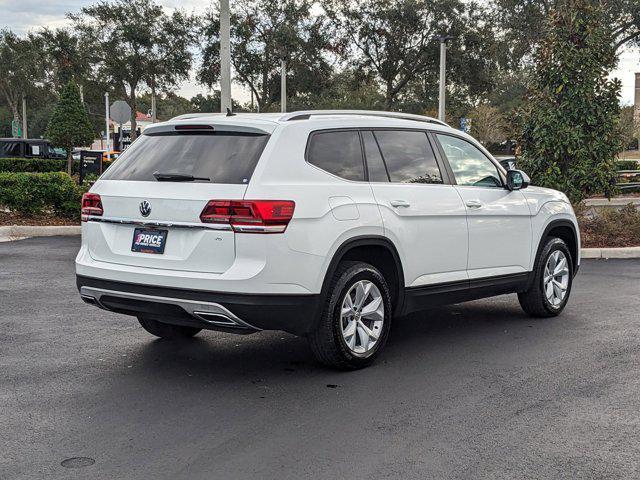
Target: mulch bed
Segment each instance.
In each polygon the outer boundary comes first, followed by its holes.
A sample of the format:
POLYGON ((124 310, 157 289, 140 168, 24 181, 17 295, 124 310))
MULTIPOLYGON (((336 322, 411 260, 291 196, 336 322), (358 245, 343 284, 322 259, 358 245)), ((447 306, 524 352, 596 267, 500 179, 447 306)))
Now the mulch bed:
POLYGON ((45 226, 56 226, 79 225, 79 221, 60 217, 58 217, 52 214, 45 214, 34 217, 26 217, 10 212, 0 211, 0 226, 26 225, 45 226))

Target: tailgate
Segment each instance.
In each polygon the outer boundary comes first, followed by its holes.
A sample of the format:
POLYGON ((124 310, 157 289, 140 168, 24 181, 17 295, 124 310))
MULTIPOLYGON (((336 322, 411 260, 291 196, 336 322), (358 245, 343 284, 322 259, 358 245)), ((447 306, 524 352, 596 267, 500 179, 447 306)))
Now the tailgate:
POLYGON ((133 181, 103 180, 97 182, 91 191, 100 195, 104 212, 102 216, 86 223, 86 227, 83 232, 91 257, 98 261, 142 267, 199 272, 222 273, 232 265, 235 259, 235 233, 227 225, 203 224, 198 217, 210 199, 243 199, 247 186, 207 183, 143 182, 133 181), (132 251, 135 229, 142 229, 158 232, 166 231, 163 253, 147 253, 132 251), (146 209, 140 206, 144 203, 151 210, 145 217, 146 209))

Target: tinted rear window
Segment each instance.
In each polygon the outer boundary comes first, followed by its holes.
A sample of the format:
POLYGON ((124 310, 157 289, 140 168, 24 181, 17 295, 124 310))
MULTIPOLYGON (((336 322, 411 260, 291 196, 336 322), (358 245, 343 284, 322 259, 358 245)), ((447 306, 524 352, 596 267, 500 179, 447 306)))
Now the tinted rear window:
POLYGON ((208 178, 211 183, 244 184, 249 182, 259 158, 269 138, 268 135, 231 132, 214 132, 204 134, 192 132, 190 133, 179 133, 143 135, 132 144, 105 173, 102 178, 110 180, 156 181, 153 172, 185 174, 208 178))
POLYGON ((329 131, 325 132, 314 133, 310 139, 307 154, 307 161, 312 164, 324 170, 337 176, 349 180, 364 181, 364 169, 361 145, 358 131, 329 131))
POLYGON ((408 131, 391 130, 387 131, 378 131, 374 132, 392 182, 440 184, 443 180, 432 149, 425 132, 417 131, 408 131))

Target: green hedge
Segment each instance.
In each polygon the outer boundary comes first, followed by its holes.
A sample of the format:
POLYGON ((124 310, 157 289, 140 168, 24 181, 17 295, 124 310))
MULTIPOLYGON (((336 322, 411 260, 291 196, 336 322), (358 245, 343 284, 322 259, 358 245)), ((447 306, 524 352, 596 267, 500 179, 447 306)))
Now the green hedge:
MULTIPOLYGON (((42 159, 36 158, 32 159, 26 158, 0 158, 0 172, 27 172, 36 173, 59 172, 66 172, 66 160, 62 159, 42 159)), ((72 170, 74 174, 79 172, 79 161, 74 161, 72 170)), ((105 169, 109 166, 111 162, 103 161, 103 169, 105 169)))
POLYGON ((635 160, 618 160, 616 163, 616 170, 635 170, 640 169, 640 165, 639 167, 640 162, 635 160))
POLYGON ((69 218, 79 218, 80 212, 80 200, 84 189, 76 185, 71 177, 65 173, 61 172, 35 173, 0 173, 0 205, 25 216, 32 216, 40 214, 46 211, 50 211, 57 215, 69 218))

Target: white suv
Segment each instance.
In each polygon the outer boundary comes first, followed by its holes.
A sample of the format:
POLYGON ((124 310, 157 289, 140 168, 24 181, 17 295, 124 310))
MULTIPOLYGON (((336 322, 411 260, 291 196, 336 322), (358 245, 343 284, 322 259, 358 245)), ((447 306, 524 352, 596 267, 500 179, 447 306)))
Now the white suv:
POLYGON ((309 111, 284 114, 188 115, 147 127, 143 135, 106 171, 84 197, 82 205, 82 245, 76 260, 77 284, 84 301, 107 310, 135 316, 148 332, 166 339, 191 337, 204 328, 245 334, 272 328, 307 337, 319 361, 343 369, 358 368, 369 364, 384 347, 392 319, 434 305, 516 292, 523 310, 534 316, 556 316, 566 305, 580 260, 580 244, 577 221, 567 197, 558 191, 528 186, 529 178, 519 170, 505 170, 477 141, 437 120, 414 115, 355 111, 309 111))

